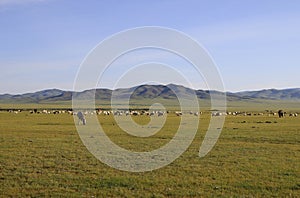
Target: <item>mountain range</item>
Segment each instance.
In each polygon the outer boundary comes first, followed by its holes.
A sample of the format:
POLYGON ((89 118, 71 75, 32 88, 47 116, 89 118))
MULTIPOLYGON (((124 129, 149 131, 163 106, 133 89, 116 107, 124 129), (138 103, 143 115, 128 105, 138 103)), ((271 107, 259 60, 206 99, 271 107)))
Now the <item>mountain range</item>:
MULTIPOLYGON (((183 96, 184 97, 190 95, 191 93, 195 93, 199 99, 210 99, 210 94, 221 95, 225 93, 217 91, 201 90, 196 90, 179 85, 170 84, 168 85, 142 85, 134 87, 128 88, 123 88, 114 90, 114 93, 118 99, 122 99, 130 97, 130 99, 136 100, 149 99, 176 99, 176 95, 183 96)), ((110 101, 113 91, 113 90, 107 89, 100 89, 96 89, 86 90, 81 92, 65 91, 57 89, 49 89, 36 92, 32 93, 21 94, 17 95, 7 94, 0 95, 0 103, 47 103, 58 102, 71 101, 74 94, 80 98, 85 99, 92 99, 95 93, 95 98, 99 100, 110 101)), ((284 89, 280 90, 276 89, 268 89, 256 91, 247 91, 232 93, 234 92, 226 92, 227 100, 230 101, 253 100, 259 99, 272 100, 300 100, 300 88, 294 88, 292 89, 284 89)))

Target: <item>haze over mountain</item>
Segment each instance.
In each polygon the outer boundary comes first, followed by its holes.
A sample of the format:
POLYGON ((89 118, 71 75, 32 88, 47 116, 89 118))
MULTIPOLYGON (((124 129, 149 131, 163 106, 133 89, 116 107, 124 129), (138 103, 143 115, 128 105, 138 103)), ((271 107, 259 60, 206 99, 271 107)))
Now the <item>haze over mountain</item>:
MULTIPOLYGON (((124 99, 130 97, 130 99, 138 100, 149 99, 169 99, 171 100, 176 99, 176 94, 171 90, 174 90, 178 96, 183 97, 190 95, 191 93, 195 93, 199 99, 210 99, 210 93, 219 95, 224 93, 216 91, 202 90, 195 90, 180 85, 170 84, 168 85, 141 85, 136 87, 116 89, 114 93, 118 99, 124 99)), ((93 89, 80 92, 65 91, 57 89, 49 89, 36 92, 17 95, 6 94, 0 95, 0 103, 48 103, 55 102, 72 101, 72 95, 75 94, 80 98, 85 99, 92 99, 95 92, 95 98, 99 100, 110 101, 113 91, 109 89, 102 89, 100 88, 95 90, 93 89)), ((226 94, 229 101, 253 100, 257 99, 280 100, 300 100, 300 88, 293 89, 285 89, 281 90, 273 89, 269 89, 257 91, 246 91, 234 93, 228 92, 226 94)))

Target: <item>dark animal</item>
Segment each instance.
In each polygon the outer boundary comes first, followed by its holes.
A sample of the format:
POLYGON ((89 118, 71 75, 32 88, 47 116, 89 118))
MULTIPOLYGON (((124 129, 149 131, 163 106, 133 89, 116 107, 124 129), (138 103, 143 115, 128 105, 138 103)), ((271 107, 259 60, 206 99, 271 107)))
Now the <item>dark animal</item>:
POLYGON ((278 113, 279 118, 285 117, 284 116, 284 111, 283 110, 279 110, 278 113))
POLYGON ((86 125, 86 121, 85 117, 83 113, 79 111, 77 114, 77 116, 79 120, 79 125, 80 123, 81 121, 83 125, 86 125))

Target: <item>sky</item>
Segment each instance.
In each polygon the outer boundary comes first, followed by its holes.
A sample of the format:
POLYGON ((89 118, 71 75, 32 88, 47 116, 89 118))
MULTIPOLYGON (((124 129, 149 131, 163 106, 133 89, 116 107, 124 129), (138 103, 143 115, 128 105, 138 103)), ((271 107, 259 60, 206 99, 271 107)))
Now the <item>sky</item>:
MULTIPOLYGON (((254 90, 274 88, 280 89, 300 87, 300 0, 242 0, 229 0, 225 1, 209 0, 205 1, 197 0, 129 0, 125 1, 111 0, 77 0, 0 0, 0 94, 10 93, 18 94, 53 88, 72 90, 80 66, 91 51, 103 40, 121 31, 133 28, 147 26, 159 26, 173 29, 187 34, 199 43, 208 52, 215 63, 222 78, 225 90, 234 92, 246 90, 254 90)), ((198 89, 206 89, 205 77, 196 76, 190 64, 168 52, 156 49, 148 49, 128 53, 126 57, 122 57, 109 67, 97 86, 111 88, 133 86, 128 80, 130 76, 122 80, 120 71, 132 71, 147 83, 160 81, 152 78, 159 72, 162 83, 170 83, 181 84, 198 89), (179 71, 190 82, 186 84, 174 75, 166 79, 171 65, 175 68, 171 71, 179 71), (131 67, 141 65, 139 73, 131 67), (168 66, 156 64, 152 65, 148 62, 163 63, 168 66)))

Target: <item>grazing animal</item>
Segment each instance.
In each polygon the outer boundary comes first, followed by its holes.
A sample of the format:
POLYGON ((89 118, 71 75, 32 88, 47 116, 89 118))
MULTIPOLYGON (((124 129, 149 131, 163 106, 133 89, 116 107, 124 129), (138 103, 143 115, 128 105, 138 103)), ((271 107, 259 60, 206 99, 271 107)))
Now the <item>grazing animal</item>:
POLYGON ((176 112, 178 111, 175 112, 177 116, 182 116, 182 112, 176 112))
POLYGON ((139 114, 137 111, 133 111, 132 110, 131 115, 136 116, 140 115, 139 114))
POLYGON ((86 120, 84 114, 82 112, 78 112, 77 115, 77 116, 79 120, 79 124, 82 122, 83 125, 86 125, 86 120))
POLYGON ((121 114, 121 112, 119 111, 115 111, 113 114, 116 116, 120 116, 121 114))
POLYGON ((159 115, 157 116, 163 116, 164 114, 164 112, 160 111, 159 110, 157 114, 159 115))
POLYGON ((284 111, 283 110, 279 110, 278 113, 279 118, 285 117, 284 116, 284 111))

